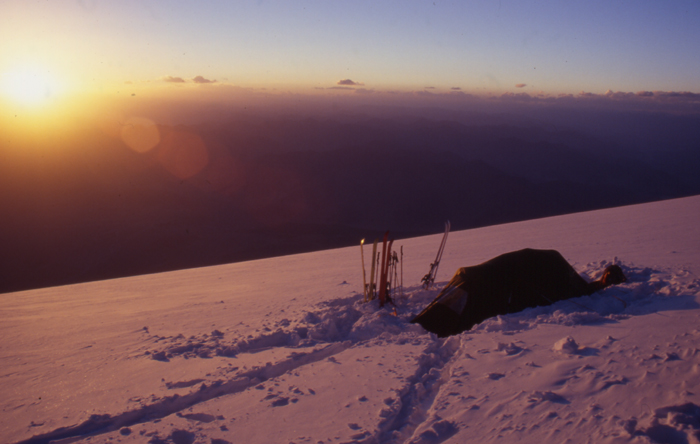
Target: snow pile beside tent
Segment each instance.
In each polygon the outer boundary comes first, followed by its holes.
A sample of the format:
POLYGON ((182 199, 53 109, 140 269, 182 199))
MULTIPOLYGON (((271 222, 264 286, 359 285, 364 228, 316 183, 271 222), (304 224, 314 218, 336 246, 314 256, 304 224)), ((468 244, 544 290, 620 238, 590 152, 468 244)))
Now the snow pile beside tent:
POLYGON ((700 201, 698 197, 454 233, 450 236, 438 279, 443 284, 455 269, 522 246, 559 249, 581 273, 593 279, 617 255, 629 282, 592 295, 490 319, 459 335, 441 340, 409 321, 437 295, 440 286, 425 291, 418 283, 435 253, 441 235, 400 241, 407 253, 405 282, 411 282, 393 307, 361 302, 361 272, 356 248, 118 280, 1 295, 2 327, 2 436, 4 442, 180 443, 360 443, 517 442, 694 442, 700 432, 700 344, 697 216, 700 201), (590 217, 607 227, 606 235, 618 241, 602 240, 590 217))

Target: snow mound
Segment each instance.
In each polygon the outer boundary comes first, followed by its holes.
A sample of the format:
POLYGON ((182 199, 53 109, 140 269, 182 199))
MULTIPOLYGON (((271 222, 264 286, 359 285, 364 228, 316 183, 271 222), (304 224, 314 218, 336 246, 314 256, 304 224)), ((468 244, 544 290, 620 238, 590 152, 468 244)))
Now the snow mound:
POLYGON ((553 350, 563 353, 570 354, 576 354, 579 350, 579 346, 573 338, 569 336, 558 341, 553 345, 553 350))

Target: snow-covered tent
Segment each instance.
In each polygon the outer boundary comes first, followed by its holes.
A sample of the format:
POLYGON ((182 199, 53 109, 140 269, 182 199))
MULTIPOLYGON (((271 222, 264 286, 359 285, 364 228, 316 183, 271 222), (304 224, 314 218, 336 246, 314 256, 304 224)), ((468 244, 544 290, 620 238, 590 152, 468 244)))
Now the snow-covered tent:
POLYGON ((591 294, 610 285, 621 283, 627 280, 618 265, 608 266, 602 278, 590 283, 583 279, 557 250, 546 250, 524 249, 501 255, 479 265, 459 269, 448 284, 426 308, 411 321, 442 337, 460 333, 493 316, 521 311, 525 308, 552 304, 556 301, 591 294))

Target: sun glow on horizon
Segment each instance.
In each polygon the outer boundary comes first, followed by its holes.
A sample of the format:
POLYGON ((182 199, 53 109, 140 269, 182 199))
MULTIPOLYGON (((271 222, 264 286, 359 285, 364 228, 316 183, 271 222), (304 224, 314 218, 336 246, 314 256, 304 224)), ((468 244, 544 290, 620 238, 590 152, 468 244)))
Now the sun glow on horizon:
POLYGON ((0 133, 15 140, 39 140, 49 139, 84 126, 94 112, 95 106, 98 102, 88 94, 80 93, 73 88, 68 88, 63 77, 55 72, 37 64, 26 63, 0 67, 0 133))
POLYGON ((19 105, 26 106, 36 106, 44 104, 56 95, 60 88, 60 83, 54 74, 51 73, 48 69, 36 66, 19 66, 0 73, 0 94, 6 98, 19 105))

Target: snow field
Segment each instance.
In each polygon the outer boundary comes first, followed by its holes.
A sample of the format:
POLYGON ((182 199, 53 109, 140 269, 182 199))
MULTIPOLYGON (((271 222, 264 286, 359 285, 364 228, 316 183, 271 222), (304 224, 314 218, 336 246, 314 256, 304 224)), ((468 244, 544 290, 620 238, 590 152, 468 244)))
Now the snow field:
POLYGON ((397 317, 391 308, 363 303, 357 247, 237 264, 0 295, 2 410, 0 437, 8 443, 86 442, 95 443, 278 443, 605 442, 700 442, 700 344, 697 217, 700 201, 698 197, 451 233, 435 289, 425 290, 416 285, 434 257, 441 235, 395 242, 405 246, 405 293, 396 299, 397 317), (461 335, 441 340, 408 321, 435 297, 454 270, 524 246, 560 249, 582 274, 592 278, 617 256, 629 282, 590 296, 490 319, 461 335))

